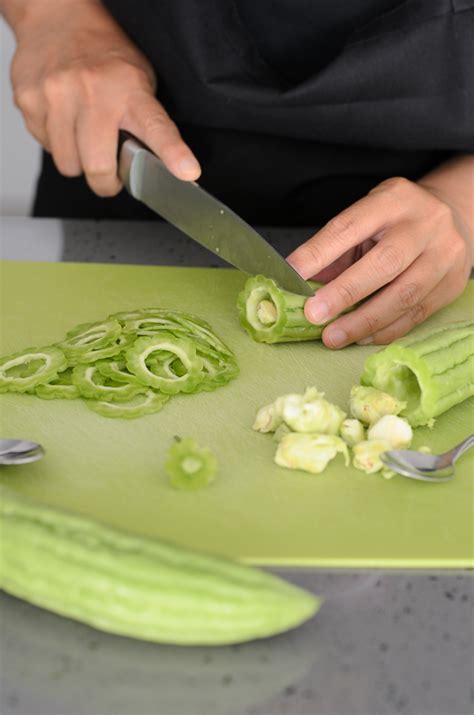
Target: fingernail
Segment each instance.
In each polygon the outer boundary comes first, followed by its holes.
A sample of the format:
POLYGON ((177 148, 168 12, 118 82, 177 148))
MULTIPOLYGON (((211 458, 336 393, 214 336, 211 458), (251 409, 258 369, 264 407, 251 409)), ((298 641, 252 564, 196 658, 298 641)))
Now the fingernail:
POLYGON ((372 336, 368 336, 368 337, 362 339, 358 341, 357 340, 357 344, 362 346, 369 345, 373 343, 373 338, 372 336))
POLYGON ((348 337, 347 333, 343 330, 337 328, 329 331, 325 331, 325 340, 335 347, 341 346, 347 342, 348 342, 348 337))
POLYGON ((198 163, 195 159, 189 157, 181 160, 178 165, 177 169, 178 168, 180 175, 188 177, 191 179, 197 178, 200 174, 200 167, 198 163))
POLYGON ((317 300, 309 304, 307 308, 308 317, 310 321, 316 324, 320 324, 325 322, 330 318, 329 306, 323 301, 317 300))

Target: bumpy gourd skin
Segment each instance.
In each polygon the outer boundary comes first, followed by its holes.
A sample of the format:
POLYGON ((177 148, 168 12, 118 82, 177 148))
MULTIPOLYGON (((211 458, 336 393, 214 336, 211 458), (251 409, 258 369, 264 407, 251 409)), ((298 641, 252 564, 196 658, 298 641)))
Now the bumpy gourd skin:
POLYGON ((312 616, 320 606, 318 598, 271 575, 222 558, 201 554, 147 538, 129 534, 87 519, 25 499, 2 486, 0 490, 0 585, 5 591, 59 614, 84 622, 104 631, 162 643, 196 645, 237 643, 280 633, 298 625, 312 616))
POLYGON ((474 320, 450 324, 422 336, 410 335, 371 355, 366 361, 361 381, 363 385, 372 386, 408 403, 406 408, 400 412, 401 417, 406 417, 413 427, 432 423, 434 418, 461 402, 474 395, 474 320))

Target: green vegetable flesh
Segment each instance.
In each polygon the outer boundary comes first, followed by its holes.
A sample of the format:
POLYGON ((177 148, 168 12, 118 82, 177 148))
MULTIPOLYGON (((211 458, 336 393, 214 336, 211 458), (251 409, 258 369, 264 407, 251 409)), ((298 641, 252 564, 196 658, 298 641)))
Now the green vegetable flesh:
POLYGON ((231 644, 265 637, 294 628, 315 614, 320 604, 316 597, 269 574, 217 557, 200 554, 154 540, 132 535, 81 517, 21 498, 2 487, 0 493, 0 527, 2 538, 0 545, 0 585, 5 591, 59 614, 78 620, 105 631, 162 643, 201 645, 231 644))
POLYGON ((56 379, 46 384, 38 385, 35 389, 35 394, 42 399, 76 399, 80 397, 79 389, 72 383, 72 368, 68 368, 68 369, 60 373, 56 379))
POLYGON ((134 419, 159 412, 170 398, 166 395, 154 391, 150 389, 147 392, 139 394, 126 401, 104 400, 84 400, 88 408, 102 416, 111 418, 134 419))
POLYGON ((88 399, 107 399, 119 401, 126 401, 141 392, 145 392, 146 388, 142 385, 121 382, 117 382, 103 376, 95 365, 83 365, 81 364, 74 367, 72 377, 73 384, 76 386, 81 396, 88 399))
POLYGON ((58 345, 68 358, 77 359, 93 350, 105 348, 115 341, 120 335, 122 330, 120 323, 116 320, 111 319, 101 322, 80 324, 71 330, 66 334, 66 339, 58 345))
POLYGON ((231 381, 239 372, 234 355, 205 321, 186 313, 155 308, 119 312, 99 322, 81 324, 68 332, 65 340, 57 345, 44 348, 32 348, 0 359, 0 393, 11 391, 33 394, 43 399, 69 399, 82 398, 90 409, 104 416, 130 419, 159 411, 168 400, 167 396, 181 392, 213 391, 231 381), (141 355, 145 345, 145 356, 141 355))
POLYGON ((206 486, 215 479, 217 468, 217 461, 215 456, 210 449, 200 447, 192 438, 186 438, 178 441, 169 449, 165 466, 165 470, 169 477, 170 484, 174 487, 181 490, 195 490, 206 486))
MULTIPOLYGON (((240 322, 244 328, 255 341, 265 343, 273 343, 302 341, 320 339, 323 331, 327 324, 321 325, 314 325, 305 318, 304 307, 308 297, 295 294, 284 290, 272 279, 258 275, 248 279, 243 289, 239 295, 237 304, 240 322)), ((323 284, 311 281, 307 281, 316 292, 323 284)))
POLYGON ((439 329, 425 336, 408 336, 369 356, 365 364, 361 380, 362 384, 372 386, 406 402, 407 406, 400 412, 401 416, 406 417, 412 426, 431 424, 433 419, 455 405, 474 395, 474 321, 463 321, 439 329))
MULTIPOLYGON (((271 343, 320 339, 324 327, 309 323, 304 316, 304 307, 307 297, 291 293, 280 288, 274 280, 258 275, 248 279, 238 298, 238 304, 239 316, 241 324, 253 339, 258 342, 271 343)), ((316 290, 321 284, 310 283, 316 290)))
POLYGON ((67 360, 63 351, 53 346, 38 348, 29 348, 25 350, 0 359, 0 388, 13 392, 25 392, 40 385, 51 381, 57 378, 58 373, 67 368, 67 360))
POLYGON ((195 346, 191 341, 177 338, 170 333, 162 332, 155 336, 141 337, 126 352, 127 368, 144 384, 159 390, 167 394, 176 394, 180 392, 192 392, 203 379, 203 364, 201 359, 197 356, 195 346), (163 362, 156 365, 153 370, 147 365, 147 359, 160 354, 161 351, 169 351, 174 357, 167 360, 179 358, 185 370, 184 374, 178 375, 169 368, 169 362, 163 362))

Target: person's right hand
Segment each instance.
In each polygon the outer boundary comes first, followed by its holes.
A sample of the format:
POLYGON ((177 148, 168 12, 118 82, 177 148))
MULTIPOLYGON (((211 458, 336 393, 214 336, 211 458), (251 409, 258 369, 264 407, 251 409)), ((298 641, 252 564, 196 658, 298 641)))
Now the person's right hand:
POLYGON ((100 196, 112 196, 120 191, 121 183, 117 175, 117 146, 119 129, 127 130, 140 139, 161 158, 170 170, 180 179, 195 180, 200 174, 200 167, 190 148, 184 142, 176 126, 154 96, 156 80, 149 62, 97 0, 41 0, 30 4, 21 22, 15 28, 18 44, 12 67, 12 80, 15 101, 22 113, 29 131, 52 155, 56 166, 63 175, 71 177, 84 173, 91 189, 100 196))

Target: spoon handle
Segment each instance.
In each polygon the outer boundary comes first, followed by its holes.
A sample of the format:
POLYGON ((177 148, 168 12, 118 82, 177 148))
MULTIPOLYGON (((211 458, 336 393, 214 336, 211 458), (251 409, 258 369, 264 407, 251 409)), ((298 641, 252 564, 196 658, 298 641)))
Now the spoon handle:
POLYGON ((474 434, 471 434, 464 440, 459 444, 449 451, 441 455, 443 462, 450 463, 454 463, 458 458, 460 456, 471 447, 474 446, 474 434))

